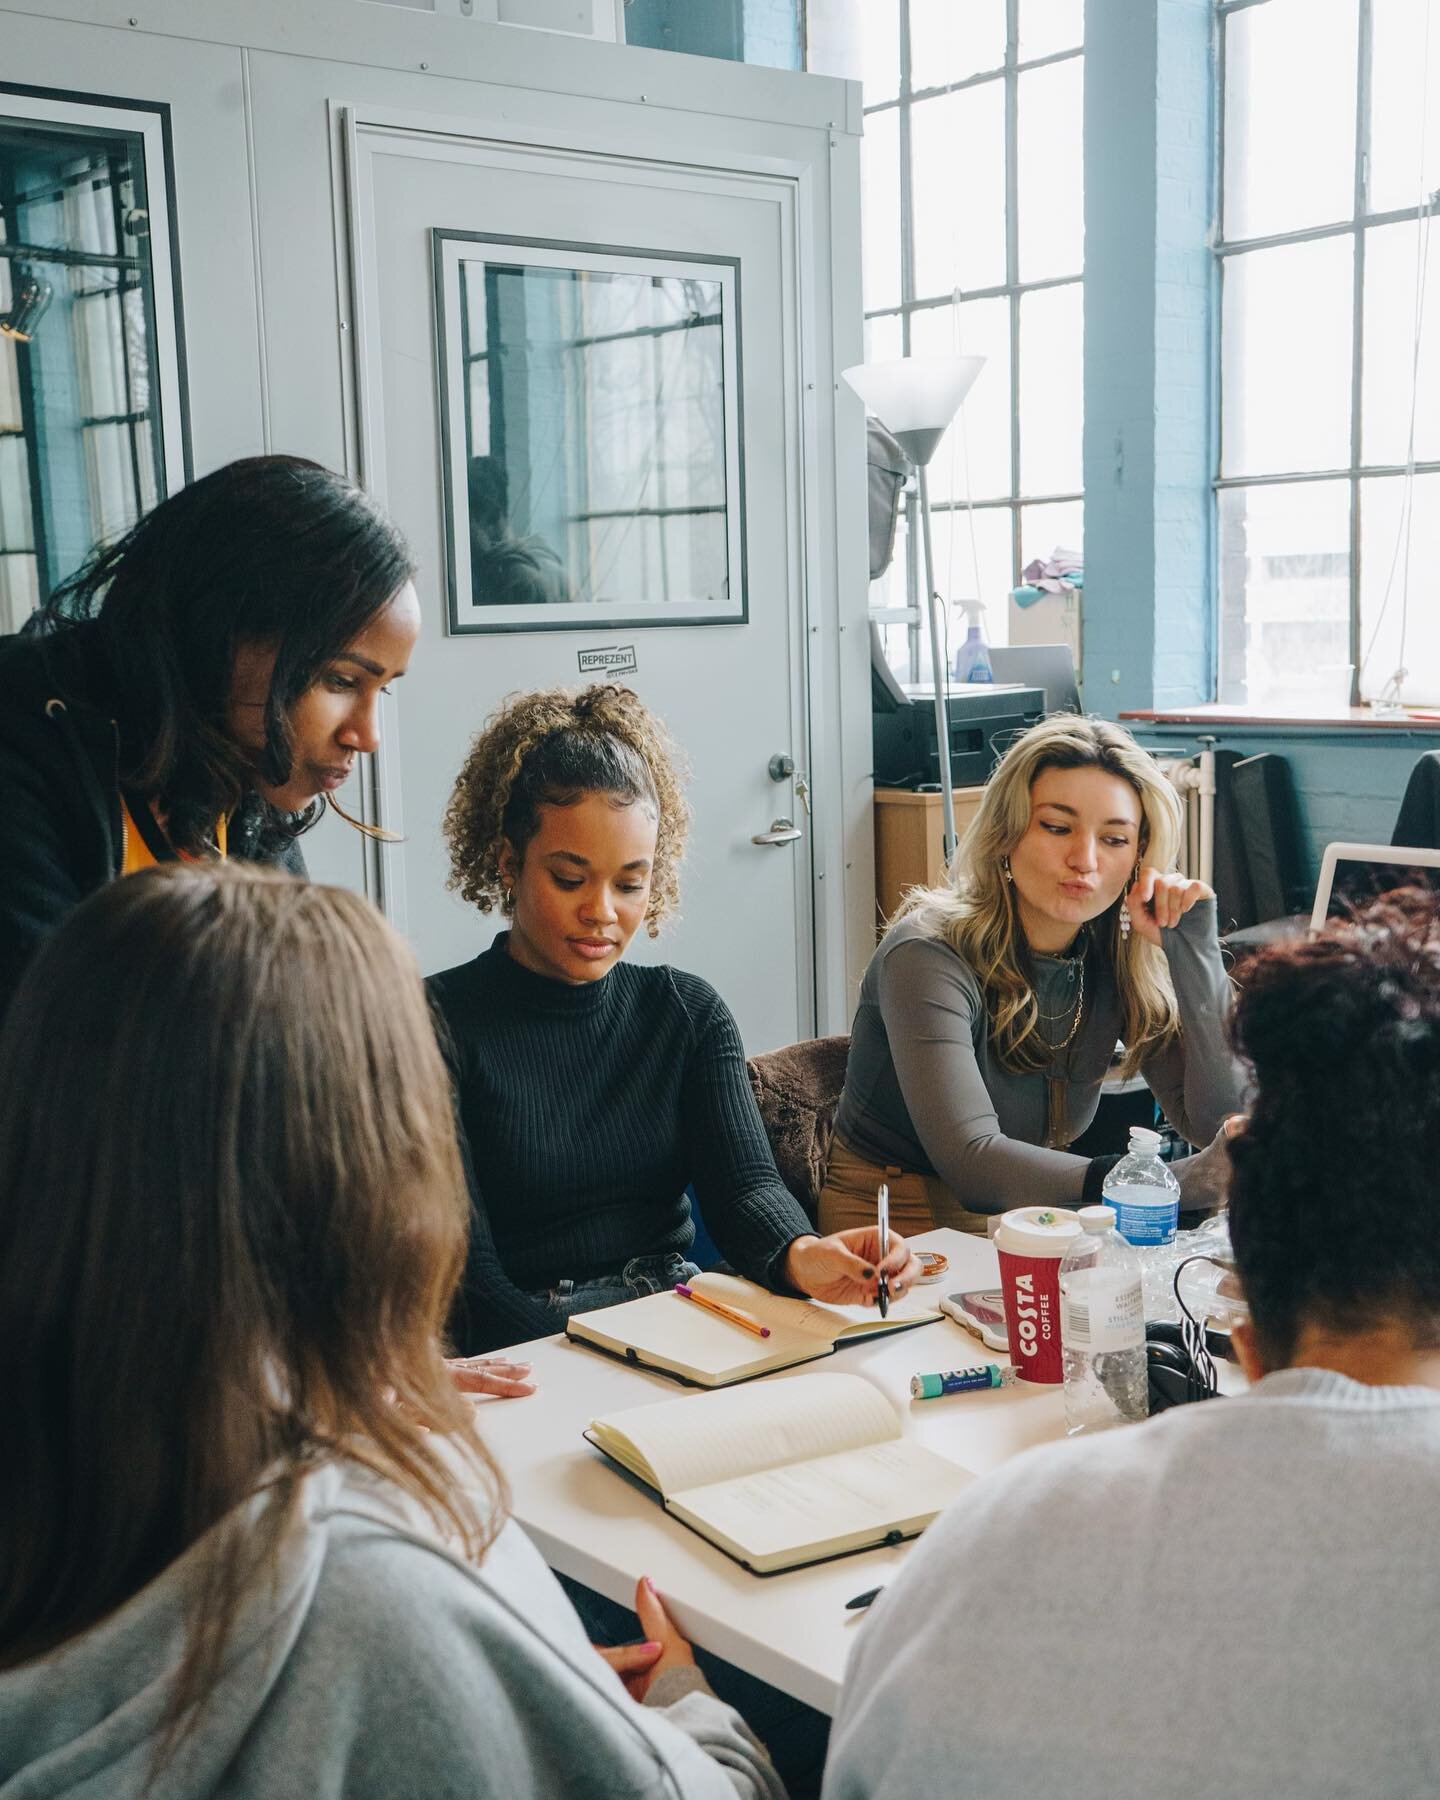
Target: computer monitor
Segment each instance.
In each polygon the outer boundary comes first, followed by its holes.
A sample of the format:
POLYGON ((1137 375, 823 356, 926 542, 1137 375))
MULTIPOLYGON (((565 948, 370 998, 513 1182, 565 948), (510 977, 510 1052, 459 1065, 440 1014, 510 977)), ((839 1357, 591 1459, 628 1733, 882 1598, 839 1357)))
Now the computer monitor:
POLYGON ((1310 924, 1311 933, 1319 931, 1327 919, 1345 915, 1381 895, 1403 887, 1418 887, 1432 891, 1440 908, 1440 849, 1338 842, 1328 845, 1324 853, 1310 924))
POLYGON ((989 655, 996 682, 1041 688, 1045 695, 1045 709, 1047 713, 1066 711, 1079 714, 1080 704, 1073 656, 1068 643, 996 646, 990 648, 989 655))

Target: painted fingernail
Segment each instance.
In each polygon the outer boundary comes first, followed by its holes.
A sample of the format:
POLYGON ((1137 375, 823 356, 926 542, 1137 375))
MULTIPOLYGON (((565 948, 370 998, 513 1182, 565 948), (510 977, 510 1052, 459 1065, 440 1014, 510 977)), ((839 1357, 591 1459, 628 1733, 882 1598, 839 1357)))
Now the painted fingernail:
POLYGON ((642 1577, 643 1584, 649 1593, 658 1598, 658 1591, 655 1584, 650 1576, 646 1575, 642 1577))
POLYGON ((868 1280, 873 1278, 875 1274, 874 1268, 866 1266, 863 1271, 863 1275, 864 1279, 868 1280))
POLYGON ((658 1641, 649 1640, 638 1646, 643 1652, 656 1655, 660 1654, 664 1646, 658 1641))

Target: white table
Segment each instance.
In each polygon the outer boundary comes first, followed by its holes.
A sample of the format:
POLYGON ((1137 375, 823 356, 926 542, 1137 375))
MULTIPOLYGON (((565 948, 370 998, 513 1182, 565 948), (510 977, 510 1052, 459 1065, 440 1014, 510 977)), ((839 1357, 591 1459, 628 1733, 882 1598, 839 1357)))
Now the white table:
MULTIPOLYGON (((619 1472, 580 1436, 598 1414, 693 1391, 555 1336, 517 1347, 513 1355, 532 1361, 540 1391, 522 1400, 480 1402, 480 1427, 512 1487, 513 1511, 551 1567, 628 1606, 639 1575, 651 1574, 686 1637, 817 1709, 834 1713, 850 1643, 865 1626, 865 1614, 845 1611, 846 1599, 889 1580, 909 1545, 878 1549, 766 1578, 755 1577, 666 1513, 657 1497, 619 1472)), ((880 1388, 901 1416, 906 1434, 979 1474, 1028 1447, 1064 1434, 1062 1389, 1029 1386, 912 1403, 909 1377, 985 1361, 1008 1361, 948 1319, 851 1347, 768 1379, 794 1379, 819 1370, 858 1373, 880 1388)), ((934 1294, 998 1285, 997 1255, 988 1239, 939 1229, 915 1238, 916 1246, 944 1250, 951 1266, 934 1294)))

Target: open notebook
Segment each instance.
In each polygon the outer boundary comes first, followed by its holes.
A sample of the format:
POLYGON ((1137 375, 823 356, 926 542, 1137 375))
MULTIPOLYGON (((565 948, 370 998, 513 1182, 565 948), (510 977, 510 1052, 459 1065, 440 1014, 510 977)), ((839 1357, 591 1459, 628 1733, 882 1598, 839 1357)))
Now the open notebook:
POLYGON ((572 1316, 566 1324, 567 1337, 700 1387, 718 1387, 829 1355, 842 1342, 928 1323, 942 1317, 937 1302, 913 1290, 891 1305, 887 1320, 873 1307, 841 1306, 777 1295, 742 1278, 707 1271, 688 1283, 693 1290, 747 1311, 770 1327, 771 1335, 762 1339, 669 1290, 610 1307, 572 1316))
POLYGON ((900 1421, 888 1400, 872 1384, 854 1375, 825 1373, 768 1383, 734 1392, 677 1398, 628 1409, 593 1420, 585 1437, 661 1495, 665 1509, 756 1574, 767 1574, 893 1542, 920 1532, 974 1478, 968 1471, 901 1435, 900 1421))

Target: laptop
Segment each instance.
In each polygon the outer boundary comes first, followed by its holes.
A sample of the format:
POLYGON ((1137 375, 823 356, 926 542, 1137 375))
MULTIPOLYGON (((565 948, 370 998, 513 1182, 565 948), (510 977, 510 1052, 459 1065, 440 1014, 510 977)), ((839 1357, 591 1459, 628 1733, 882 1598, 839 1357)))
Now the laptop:
POLYGON ((1043 689, 1046 713, 1065 712, 1080 713, 1080 702, 1073 656, 1068 643, 1052 644, 996 646, 989 647, 989 656, 996 682, 1043 689))
POLYGON ((1431 890, 1440 908, 1440 849, 1338 842, 1325 847, 1309 930, 1317 933, 1329 918, 1343 916, 1381 895, 1406 886, 1431 890))

